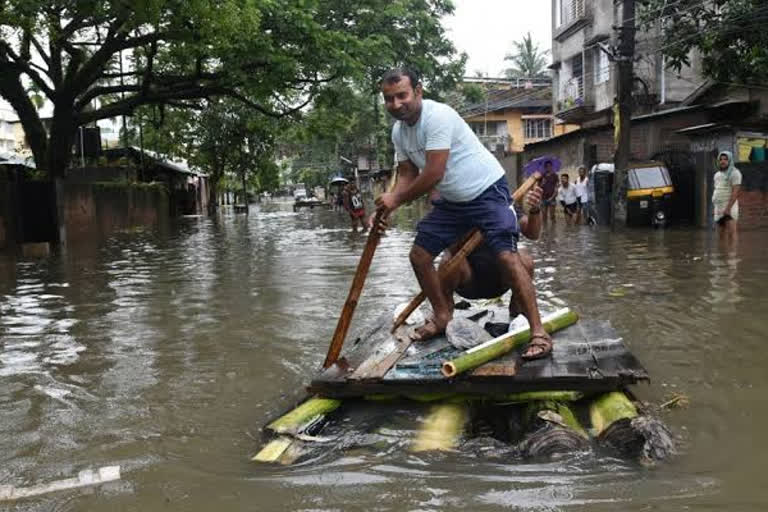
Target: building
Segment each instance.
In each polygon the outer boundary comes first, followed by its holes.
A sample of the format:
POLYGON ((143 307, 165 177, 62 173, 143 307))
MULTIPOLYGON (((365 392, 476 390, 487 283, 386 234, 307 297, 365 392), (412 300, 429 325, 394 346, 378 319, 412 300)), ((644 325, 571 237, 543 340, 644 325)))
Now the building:
POLYGON ((464 106, 458 111, 487 148, 498 156, 522 152, 526 144, 547 139, 555 135, 559 135, 579 127, 575 125, 556 124, 552 112, 552 86, 550 80, 523 81, 516 79, 507 80, 497 79, 490 81, 486 80, 480 84, 487 88, 485 101, 464 106))
MULTIPOLYGON (((614 103, 617 77, 616 68, 609 55, 610 47, 617 45, 615 26, 621 25, 622 15, 622 4, 613 0, 552 0, 553 15, 552 19, 553 93, 553 114, 564 122, 580 124, 585 127, 611 123, 612 108, 614 103)), ((674 107, 682 103, 702 82, 700 75, 700 59, 695 55, 691 56, 691 66, 684 68, 678 74, 664 68, 664 58, 659 50, 659 28, 652 31, 638 31, 636 38, 634 81, 635 114, 648 113, 674 107)))
MULTIPOLYGON (((744 178, 741 203, 743 210, 739 225, 744 228, 768 226, 768 186, 766 156, 768 152, 768 90, 762 87, 743 87, 713 83, 700 75, 700 57, 691 53, 691 66, 677 74, 665 69, 663 57, 658 47, 658 33, 638 32, 637 36, 630 157, 634 161, 661 160, 669 167, 675 190, 673 216, 680 223, 706 227, 712 224, 711 210, 712 180, 718 151, 732 151, 744 178)), ((616 68, 605 49, 616 44, 613 27, 620 24, 622 7, 611 0, 553 0, 553 108, 555 116, 563 122, 578 123, 582 128, 549 139, 526 144, 524 155, 526 161, 546 154, 560 158, 564 171, 573 172, 580 165, 591 166, 600 162, 612 162, 615 149, 613 118, 613 104, 616 87, 616 68)))
POLYGON ((0 152, 7 152, 9 153, 15 151, 17 142, 14 124, 17 118, 15 111, 5 104, 0 103, 0 152))

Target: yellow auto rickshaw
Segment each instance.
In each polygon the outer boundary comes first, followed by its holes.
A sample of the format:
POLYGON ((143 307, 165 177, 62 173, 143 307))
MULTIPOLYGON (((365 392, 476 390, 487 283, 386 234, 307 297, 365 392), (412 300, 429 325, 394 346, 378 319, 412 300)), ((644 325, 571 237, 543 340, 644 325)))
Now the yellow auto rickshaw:
POLYGON ((632 163, 627 170, 627 226, 642 226, 665 227, 670 220, 674 190, 668 169, 660 162, 651 161, 643 163, 632 163))

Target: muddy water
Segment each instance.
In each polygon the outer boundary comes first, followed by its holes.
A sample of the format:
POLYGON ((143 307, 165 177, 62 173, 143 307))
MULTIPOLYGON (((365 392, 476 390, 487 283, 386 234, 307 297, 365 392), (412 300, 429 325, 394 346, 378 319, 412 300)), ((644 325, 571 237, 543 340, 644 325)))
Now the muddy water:
MULTIPOLYGON (((593 453, 547 463, 509 464, 489 446, 443 455, 410 454, 406 449, 424 409, 412 404, 367 405, 350 411, 341 431, 347 433, 293 468, 259 467, 247 461, 257 448, 263 422, 286 407, 321 363, 365 239, 349 233, 345 220, 334 212, 291 212, 288 206, 270 205, 248 217, 184 218, 168 232, 127 232, 38 262, 0 257, 0 484, 32 485, 72 476, 80 469, 120 464, 123 480, 91 490, 67 491, 1 505, 0 509, 73 511, 348 510, 765 510, 768 506, 764 440, 767 420, 768 354, 765 343, 768 238, 762 233, 743 234, 737 249, 724 251, 707 231, 608 231, 557 226, 531 247, 537 260, 536 280, 542 300, 562 299, 587 316, 609 319, 652 373, 652 384, 635 389, 642 399, 659 402, 672 393, 686 393, 691 405, 663 416, 678 438, 682 452, 669 463, 651 469, 593 453)), ((416 287, 406 258, 415 215, 406 216, 380 246, 356 318, 364 320, 409 297, 416 287)))

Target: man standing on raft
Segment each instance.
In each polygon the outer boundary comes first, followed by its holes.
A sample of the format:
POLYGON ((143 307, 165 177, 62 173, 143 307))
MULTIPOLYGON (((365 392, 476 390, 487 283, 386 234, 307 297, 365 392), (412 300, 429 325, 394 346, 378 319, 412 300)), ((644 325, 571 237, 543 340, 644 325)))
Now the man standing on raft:
POLYGON ((510 209, 510 195, 503 168, 492 154, 486 149, 463 119, 450 106, 423 98, 422 86, 415 72, 404 69, 392 69, 381 78, 380 87, 388 111, 397 121, 392 128, 392 138, 398 157, 398 178, 396 187, 376 200, 377 207, 389 212, 436 189, 441 197, 432 202, 433 208, 417 225, 417 235, 410 253, 410 260, 421 287, 431 304, 435 315, 414 331, 414 340, 426 340, 443 333, 453 314, 453 304, 443 291, 433 262, 437 255, 476 227, 482 231, 487 246, 494 254, 504 282, 513 290, 531 327, 531 340, 523 355, 523 359, 536 359, 550 355, 553 342, 542 326, 532 280, 522 261, 517 249, 519 226, 515 213, 510 209))

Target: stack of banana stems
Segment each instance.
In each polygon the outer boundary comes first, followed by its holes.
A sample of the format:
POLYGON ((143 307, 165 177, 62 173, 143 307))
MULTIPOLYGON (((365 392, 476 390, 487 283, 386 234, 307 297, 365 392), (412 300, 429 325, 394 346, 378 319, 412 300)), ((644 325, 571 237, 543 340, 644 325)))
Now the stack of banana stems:
MULTIPOLYGON (((589 396, 577 391, 542 391, 491 396, 461 394, 373 395, 364 398, 369 401, 410 399, 421 412, 413 428, 413 438, 407 444, 412 452, 461 452, 463 444, 472 438, 473 424, 482 422, 482 410, 491 410, 495 420, 502 418, 511 425, 505 436, 490 434, 508 442, 516 458, 546 458, 595 449, 623 457, 643 461, 663 460, 675 452, 672 436, 660 421, 639 411, 637 406, 623 390, 589 396), (430 402, 425 406, 418 406, 419 402, 430 402)), ((342 436, 332 439, 321 437, 323 426, 329 422, 342 404, 341 400, 313 397, 286 414, 268 424, 264 430, 269 440, 251 460, 264 463, 292 464, 305 455, 334 446, 334 442, 347 445, 342 436)), ((347 405, 351 407, 356 402, 350 401, 347 405)))

